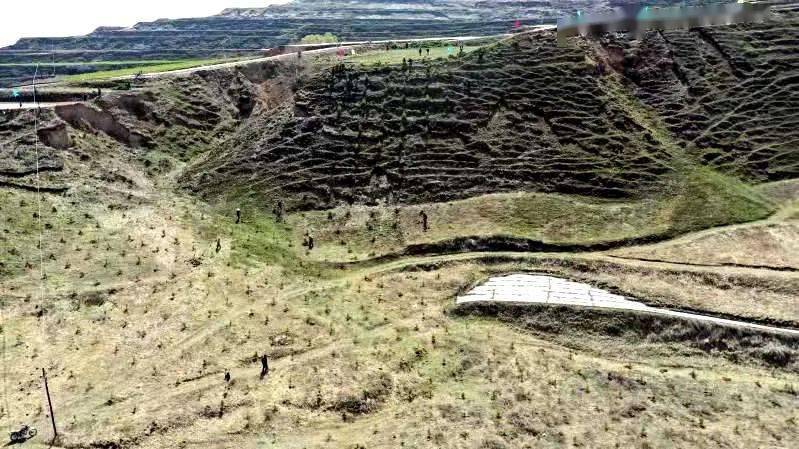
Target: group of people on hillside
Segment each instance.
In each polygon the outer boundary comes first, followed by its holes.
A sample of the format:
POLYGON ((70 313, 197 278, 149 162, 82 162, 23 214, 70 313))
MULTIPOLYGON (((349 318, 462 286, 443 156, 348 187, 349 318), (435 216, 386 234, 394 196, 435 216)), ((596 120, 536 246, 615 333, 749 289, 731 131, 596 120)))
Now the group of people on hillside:
MULTIPOLYGON (((260 379, 262 380, 269 374, 268 355, 265 353, 260 356, 261 366, 260 379)), ((428 217, 427 213, 423 210, 419 211, 420 222, 423 232, 427 232, 429 228, 428 217)), ((314 237, 307 231, 305 232, 303 246, 307 247, 309 251, 314 249, 314 237)), ((282 220, 284 209, 283 201, 280 201, 273 211, 278 218, 278 220, 282 220)), ((235 223, 240 224, 242 220, 241 208, 237 208, 235 211, 235 223)), ((224 380, 227 384, 231 381, 232 377, 229 370, 225 370, 224 376, 224 380)), ((218 253, 221 248, 221 240, 218 239, 216 249, 218 253)), ((257 353, 255 358, 258 359, 257 353)))

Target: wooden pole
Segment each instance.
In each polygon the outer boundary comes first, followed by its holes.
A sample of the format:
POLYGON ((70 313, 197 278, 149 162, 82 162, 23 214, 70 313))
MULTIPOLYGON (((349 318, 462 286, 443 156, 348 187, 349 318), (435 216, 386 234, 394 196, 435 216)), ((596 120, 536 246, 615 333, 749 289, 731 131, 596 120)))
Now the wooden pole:
POLYGON ((52 403, 49 391, 48 383, 45 370, 46 369, 42 368, 42 373, 46 395, 47 397, 50 415, 53 432, 53 439, 55 440, 57 436, 57 431, 56 424, 54 416, 52 403))

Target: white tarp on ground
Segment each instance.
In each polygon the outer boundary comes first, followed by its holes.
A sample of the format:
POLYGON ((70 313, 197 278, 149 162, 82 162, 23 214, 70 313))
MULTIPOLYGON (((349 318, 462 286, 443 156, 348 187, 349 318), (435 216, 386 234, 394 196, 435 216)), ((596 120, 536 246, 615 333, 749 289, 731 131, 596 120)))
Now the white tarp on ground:
POLYGON ((545 275, 529 274, 515 274, 493 277, 456 299, 456 303, 461 304, 478 302, 519 303, 558 305, 636 311, 701 321, 725 326, 742 327, 757 330, 799 335, 799 330, 779 328, 695 314, 650 307, 640 302, 593 287, 587 284, 545 275))

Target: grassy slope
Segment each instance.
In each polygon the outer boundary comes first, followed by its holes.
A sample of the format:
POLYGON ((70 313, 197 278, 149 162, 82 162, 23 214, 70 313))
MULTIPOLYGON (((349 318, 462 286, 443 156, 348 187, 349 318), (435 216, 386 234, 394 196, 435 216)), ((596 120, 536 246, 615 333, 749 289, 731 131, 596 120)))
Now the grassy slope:
MULTIPOLYGON (((121 441, 132 447, 174 447, 182 443, 218 448, 233 441, 239 447, 316 447, 360 444, 366 447, 478 447, 487 443, 518 447, 534 441, 536 447, 558 447, 568 443, 599 447, 680 444, 695 447, 713 447, 718 444, 777 445, 796 437, 794 421, 796 374, 760 367, 756 362, 733 363, 681 344, 574 333, 560 336, 527 333, 486 319, 453 317, 449 312, 453 293, 470 281, 496 271, 555 268, 525 263, 487 266, 469 263, 416 272, 345 271, 328 280, 289 273, 274 265, 247 268, 238 264, 226 237, 219 255, 190 223, 229 220, 167 196, 161 204, 128 211, 129 221, 119 222, 135 241, 120 236, 112 243, 149 259, 153 244, 179 252, 178 261, 166 260, 161 275, 142 268, 137 283, 130 279, 115 293, 93 297, 78 283, 71 284, 79 296, 48 299, 48 311, 40 321, 31 314, 37 299, 5 306, 9 359, 15 361, 8 378, 35 382, 35 366, 40 359, 50 360, 51 386, 59 408, 71 411, 60 421, 64 442, 121 441), (270 377, 261 382, 251 355, 266 351, 272 356, 270 377), (192 254, 203 255, 200 267, 185 262, 192 254), (222 370, 231 369, 234 383, 225 386, 222 370), (164 241, 158 235, 163 226, 168 232, 164 241), (172 236, 180 236, 180 245, 172 246, 172 236), (167 269, 176 271, 176 278, 166 276, 167 269)), ((15 410, 36 411, 38 396, 10 388, 15 410)), ((46 416, 40 411, 31 415, 34 426, 45 430, 46 416)), ((219 223, 221 230, 234 225, 219 223)))
POLYGON ((590 198, 550 194, 516 193, 490 195, 445 203, 437 203, 400 207, 343 207, 329 211, 307 212, 292 215, 288 221, 295 230, 294 241, 298 241, 307 229, 315 236, 319 246, 308 257, 321 260, 359 260, 399 251, 407 245, 443 241, 459 236, 481 236, 506 235, 558 243, 588 243, 619 240, 646 235, 650 232, 661 233, 667 230, 668 212, 656 209, 657 203, 652 201, 628 202, 597 201, 590 198), (423 232, 419 215, 422 210, 429 216, 429 231, 423 232))
POLYGON ((408 244, 439 242, 458 237, 508 236, 564 244, 586 244, 619 241, 656 236, 672 236, 717 226, 763 219, 775 211, 775 199, 737 179, 700 165, 683 152, 678 143, 664 128, 655 114, 631 97, 617 80, 609 78, 607 91, 643 128, 647 129, 668 152, 677 171, 666 190, 641 200, 627 201, 603 201, 585 197, 553 194, 523 193, 490 195, 452 202, 392 207, 346 207, 328 211, 298 213, 288 219, 295 229, 294 242, 300 242, 306 231, 312 232, 318 240, 319 249, 305 255, 314 259, 331 261, 358 260, 398 252, 408 244), (429 216, 430 230, 422 233, 419 214, 423 210, 429 216))
POLYGON ((779 204, 777 212, 766 220, 743 224, 726 226, 692 234, 663 243, 615 251, 617 256, 690 263, 719 264, 754 266, 758 265, 795 270, 799 268, 798 248, 799 238, 799 213, 799 192, 796 188, 799 184, 795 180, 763 184, 756 189, 779 204))
POLYGON ((746 222, 766 217, 774 210, 765 197, 731 191, 727 179, 715 183, 705 178, 688 185, 677 196, 630 201, 600 201, 586 197, 551 194, 522 193, 488 195, 454 202, 391 207, 344 207, 331 210, 297 213, 289 217, 288 221, 294 229, 293 242, 301 242, 306 230, 316 238, 317 248, 305 255, 314 260, 337 261, 359 260, 399 252, 408 245, 449 241, 458 237, 478 237, 507 236, 565 245, 580 245, 615 242, 652 237, 664 238, 729 223, 746 222), (423 232, 419 214, 423 210, 429 217, 429 231, 423 232))
MULTIPOLYGON (((285 251, 285 232, 269 218, 246 215, 243 225, 232 224, 230 211, 214 209, 166 191, 150 190, 151 200, 113 213, 79 200, 69 214, 93 213, 101 224, 62 229, 69 243, 47 267, 46 314, 37 320, 38 286, 35 269, 4 283, 4 333, 8 341, 10 400, 16 406, 8 422, 29 422, 45 433, 47 419, 39 406, 35 368, 46 359, 57 408, 70 411, 58 417, 65 444, 114 441, 133 447, 223 446, 234 442, 238 447, 317 447, 361 444, 366 447, 476 447, 487 445, 554 447, 575 443, 597 447, 680 444, 699 448, 728 444, 777 446, 796 437, 794 422, 796 374, 761 366, 755 361, 734 363, 682 344, 572 333, 568 336, 532 334, 485 319, 455 317, 448 313, 454 291, 494 271, 570 269, 535 263, 444 265, 429 271, 380 273, 380 267, 323 273, 324 277, 308 276, 308 267, 285 251), (253 353, 269 352, 272 370, 267 380, 259 382, 253 353), (81 239, 97 239, 88 261, 81 239), (222 382, 223 369, 232 370, 233 384, 222 382), (215 237, 221 236, 222 251, 215 252, 215 237), (100 268, 103 260, 110 260, 110 269, 100 268)), ((746 304, 747 292, 704 284, 701 276, 678 278, 624 269, 616 279, 606 267, 598 266, 595 275, 610 283, 660 289, 661 299, 680 291, 699 292, 704 305, 710 288, 728 304, 746 304)), ((589 272, 579 267, 570 276, 589 272)))

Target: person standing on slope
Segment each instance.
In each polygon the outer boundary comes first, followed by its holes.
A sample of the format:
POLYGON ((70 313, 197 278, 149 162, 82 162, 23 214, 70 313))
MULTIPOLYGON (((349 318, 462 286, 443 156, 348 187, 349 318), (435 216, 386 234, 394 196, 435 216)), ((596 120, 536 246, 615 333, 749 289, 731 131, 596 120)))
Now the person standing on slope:
POLYGON ((266 375, 267 375, 269 371, 268 361, 268 357, 265 353, 261 356, 260 360, 262 365, 262 367, 260 375, 260 379, 263 380, 266 375))

